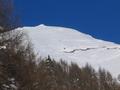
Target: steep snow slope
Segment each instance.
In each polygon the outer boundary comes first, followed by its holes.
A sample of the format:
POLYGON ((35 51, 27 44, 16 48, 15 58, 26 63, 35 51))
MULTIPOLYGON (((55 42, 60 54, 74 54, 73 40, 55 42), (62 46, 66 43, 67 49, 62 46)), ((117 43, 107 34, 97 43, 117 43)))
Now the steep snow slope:
POLYGON ((72 62, 70 61, 75 62, 81 66, 83 66, 87 63, 91 64, 94 68, 98 69, 100 67, 104 68, 108 70, 116 77, 120 74, 120 45, 110 42, 100 40, 96 39, 89 35, 81 33, 76 30, 67 28, 50 26, 40 25, 39 26, 33 27, 28 27, 18 28, 18 30, 22 30, 26 33, 27 33, 32 42, 34 46, 35 51, 39 53, 41 57, 46 57, 49 55, 53 58, 57 60, 58 60, 62 59, 67 61, 68 63, 72 62))

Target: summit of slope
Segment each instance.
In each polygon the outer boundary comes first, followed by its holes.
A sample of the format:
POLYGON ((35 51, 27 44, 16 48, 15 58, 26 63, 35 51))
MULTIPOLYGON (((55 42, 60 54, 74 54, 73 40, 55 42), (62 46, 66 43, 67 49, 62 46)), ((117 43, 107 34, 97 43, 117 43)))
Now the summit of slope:
POLYGON ((66 39, 70 41, 74 40, 72 41, 75 42, 81 42, 81 45, 84 41, 84 43, 88 41, 91 41, 88 43, 92 42, 93 44, 96 43, 99 47, 99 45, 101 46, 105 46, 103 45, 111 47, 109 46, 112 46, 114 47, 115 46, 119 47, 119 45, 112 42, 109 42, 101 40, 96 39, 91 36, 92 35, 85 34, 81 32, 80 32, 77 30, 69 28, 62 27, 52 26, 47 26, 43 24, 33 27, 28 27, 18 28, 25 31, 23 32, 26 32, 30 34, 33 34, 31 33, 35 34, 35 37, 38 33, 39 34, 42 36, 41 34, 50 35, 45 37, 48 38, 46 37, 51 37, 52 39, 56 39, 54 38, 59 39, 66 39))

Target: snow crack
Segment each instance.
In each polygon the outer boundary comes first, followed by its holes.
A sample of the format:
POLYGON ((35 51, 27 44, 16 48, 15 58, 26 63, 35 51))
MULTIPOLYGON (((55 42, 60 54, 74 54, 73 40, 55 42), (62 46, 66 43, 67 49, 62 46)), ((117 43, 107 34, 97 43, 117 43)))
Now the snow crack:
POLYGON ((120 48, 118 47, 112 47, 114 48, 106 47, 102 47, 100 48, 87 48, 81 49, 83 48, 78 49, 74 49, 70 51, 63 51, 66 53, 75 53, 77 51, 87 51, 95 49, 103 49, 104 48, 108 50, 113 50, 113 49, 117 50, 115 49, 120 50, 120 48))

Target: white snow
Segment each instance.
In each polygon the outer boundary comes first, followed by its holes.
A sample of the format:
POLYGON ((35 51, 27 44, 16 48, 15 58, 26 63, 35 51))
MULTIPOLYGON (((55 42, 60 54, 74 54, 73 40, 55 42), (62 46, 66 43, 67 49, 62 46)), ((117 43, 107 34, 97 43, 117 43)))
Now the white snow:
POLYGON ((16 30, 21 30, 28 34, 28 35, 32 42, 34 46, 35 51, 39 53, 39 55, 43 57, 47 57, 49 55, 53 58, 58 61, 58 60, 62 59, 68 62, 69 64, 72 60, 72 62, 75 62, 80 65, 78 66, 83 66, 87 63, 91 64, 95 69, 98 69, 99 67, 104 68, 107 70, 109 70, 116 78, 120 73, 120 45, 110 42, 96 39, 89 35, 85 34, 73 29, 61 27, 51 26, 46 26, 44 24, 34 27, 27 27, 19 28, 16 30))
POLYGON ((6 49, 6 46, 0 46, 0 51, 2 49, 6 49))

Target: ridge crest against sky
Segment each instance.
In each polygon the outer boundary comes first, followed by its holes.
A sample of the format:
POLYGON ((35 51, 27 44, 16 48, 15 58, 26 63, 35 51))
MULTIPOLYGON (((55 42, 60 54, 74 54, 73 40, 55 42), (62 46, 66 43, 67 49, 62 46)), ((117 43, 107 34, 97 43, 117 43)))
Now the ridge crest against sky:
POLYGON ((120 2, 119 0, 78 0, 14 0, 15 10, 16 12, 14 13, 18 14, 21 20, 23 26, 35 26, 44 23, 45 25, 54 26, 60 26, 77 29, 78 30, 81 32, 89 34, 97 38, 118 43, 120 44, 120 4, 119 6, 120 2))

